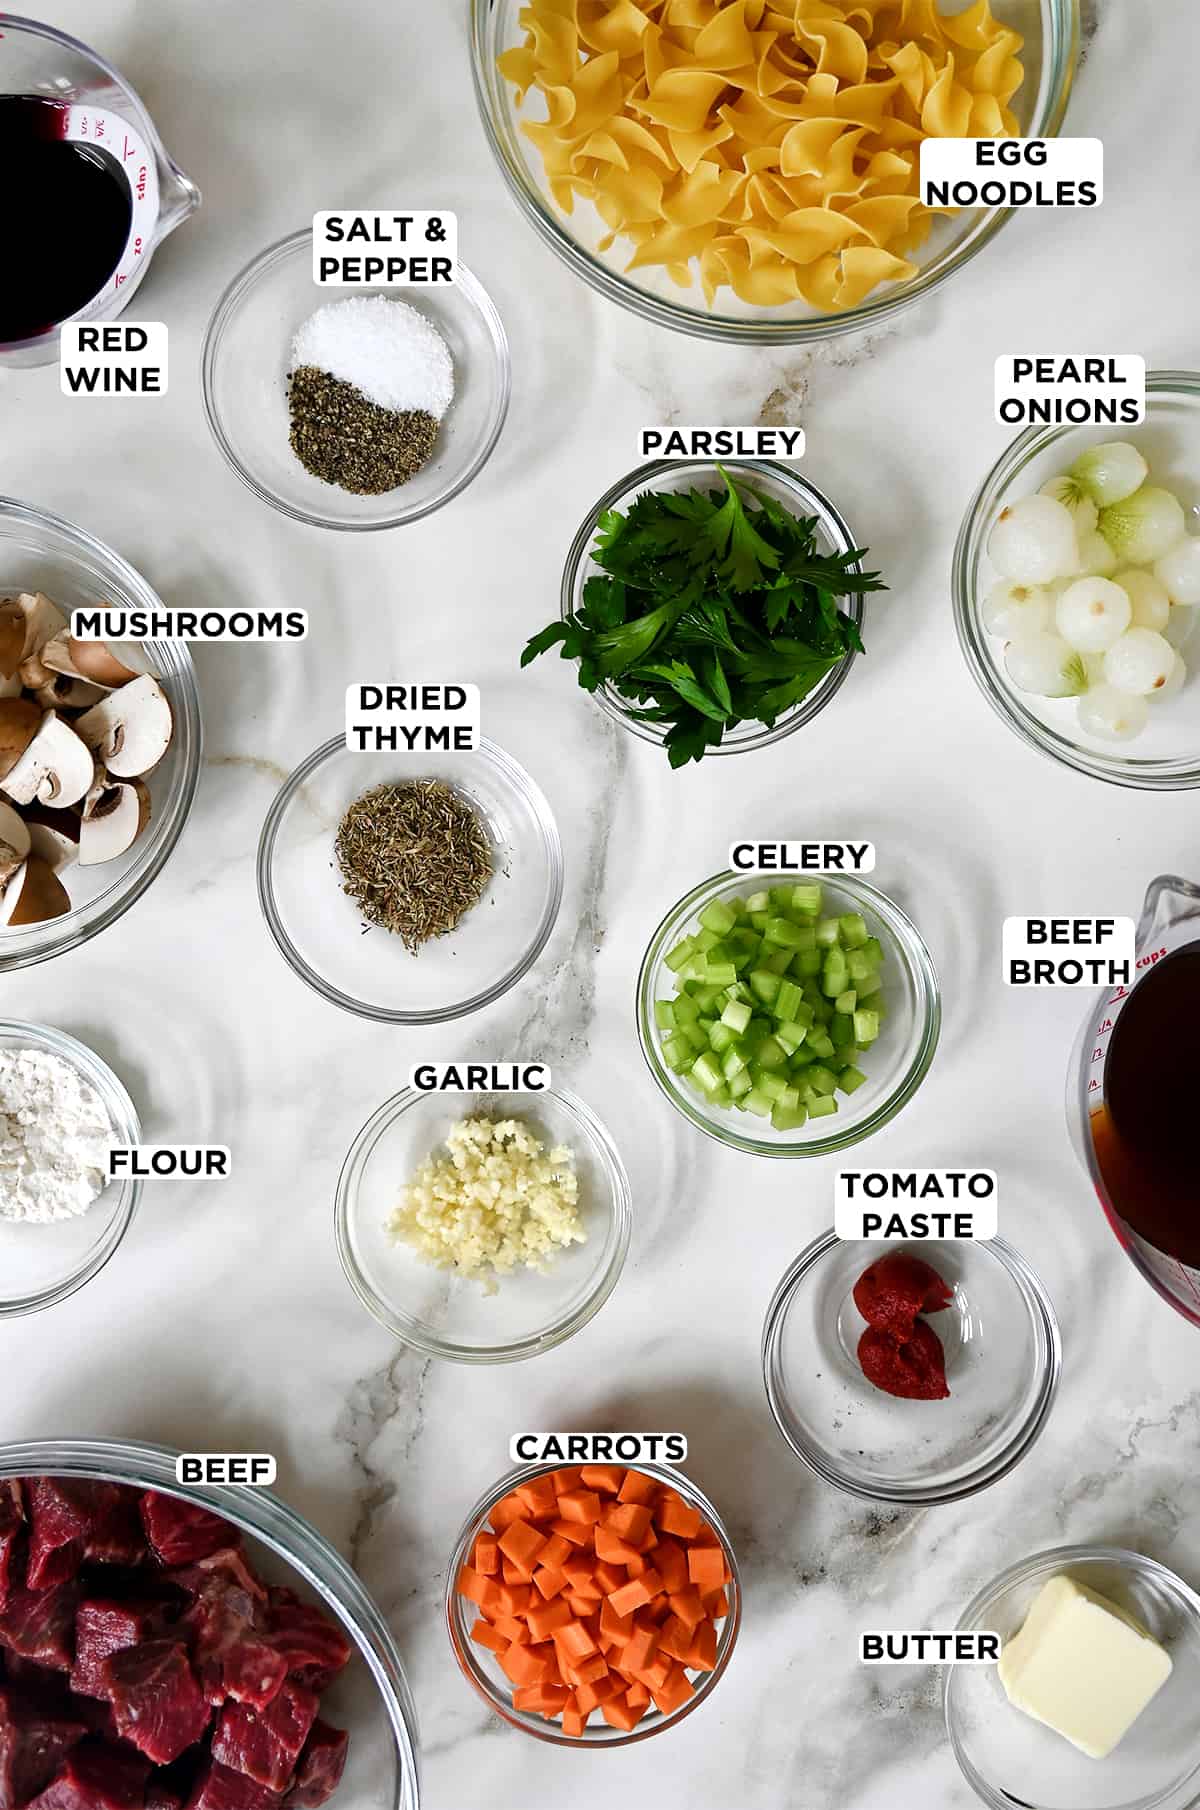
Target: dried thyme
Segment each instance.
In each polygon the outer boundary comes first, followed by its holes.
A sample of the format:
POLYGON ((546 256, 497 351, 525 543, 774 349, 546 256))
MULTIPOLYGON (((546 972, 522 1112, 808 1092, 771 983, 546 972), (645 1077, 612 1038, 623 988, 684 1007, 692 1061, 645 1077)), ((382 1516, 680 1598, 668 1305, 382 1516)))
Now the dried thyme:
POLYGON ((343 891, 356 902, 366 923, 393 932, 413 954, 427 941, 452 931, 483 895, 493 872, 490 846, 478 815, 449 785, 437 780, 378 785, 360 796, 347 810, 336 834, 335 853, 343 878, 343 891))
POLYGON ((433 451, 439 425, 434 416, 422 409, 389 409, 370 402, 354 385, 339 380, 313 366, 300 366, 289 374, 290 444, 298 459, 313 476, 355 494, 375 496, 399 487, 421 469, 433 451))

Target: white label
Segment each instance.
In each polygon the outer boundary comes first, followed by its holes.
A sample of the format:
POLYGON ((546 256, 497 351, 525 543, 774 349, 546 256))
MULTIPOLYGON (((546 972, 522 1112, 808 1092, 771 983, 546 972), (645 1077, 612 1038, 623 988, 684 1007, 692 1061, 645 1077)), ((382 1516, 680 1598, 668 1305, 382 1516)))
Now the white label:
POLYGON ((394 752, 473 751, 479 749, 481 717, 480 692, 476 684, 419 683, 408 685, 351 684, 346 691, 346 746, 350 752, 394 752))
POLYGON ((920 144, 920 194, 924 205, 939 207, 1095 207, 1103 201, 1103 142, 1097 138, 987 139, 929 137, 920 144))
POLYGON ((640 436, 640 454, 642 458, 663 458, 744 457, 800 459, 805 451, 804 429, 760 426, 723 427, 683 426, 661 426, 642 429, 640 436))
POLYGON ((677 1432, 615 1433, 523 1432, 510 1437, 509 1454, 512 1463, 549 1462, 577 1465, 615 1462, 634 1465, 643 1462, 676 1464, 686 1460, 688 1452, 687 1437, 677 1432))
POLYGON ((306 609, 273 610, 230 609, 206 607, 201 610, 169 608, 150 610, 98 606, 74 609, 71 619, 71 635, 79 640, 149 640, 229 642, 244 641, 293 641, 306 639, 310 628, 306 609))
POLYGON ((230 1150, 227 1146, 204 1145, 195 1146, 115 1145, 109 1148, 108 1171, 110 1181, 129 1178, 183 1180, 227 1179, 230 1172, 230 1150))
POLYGON ((419 1091, 507 1092, 522 1091, 538 1092, 548 1090, 551 1084, 550 1068, 542 1063, 489 1064, 485 1063, 449 1064, 426 1063, 415 1066, 410 1072, 410 1086, 419 1091))
POLYGON ((876 857, 874 845, 869 842, 831 842, 805 841, 759 842, 744 840, 734 842, 730 847, 729 864, 737 872, 815 873, 870 873, 875 869, 876 857))
POLYGON ((864 1664, 937 1664, 948 1663, 982 1665, 995 1663, 999 1659, 1002 1645, 1000 1635, 990 1631, 871 1631, 860 1634, 860 1662, 864 1664))
POLYGON ((1002 937, 1004 983, 1014 986, 1102 987, 1131 984, 1135 957, 1135 926, 1132 918, 1013 917, 1004 919, 1002 937))
POLYGON ((457 221, 455 213, 445 211, 391 212, 391 211, 318 211, 313 218, 312 247, 312 275, 316 285, 338 287, 397 287, 442 286, 457 279, 457 221))
POLYGON ((60 338, 60 389, 64 395, 162 395, 168 390, 168 330, 165 322, 119 322, 91 323, 76 318, 62 324, 60 338))
POLYGON ((1138 425, 1146 414, 1146 363, 1144 357, 1130 354, 1105 357, 1061 355, 1029 356, 1003 355, 995 361, 995 415, 998 422, 1012 426, 1039 425, 1138 425))
POLYGON ((265 1453, 182 1453, 175 1460, 175 1479, 180 1484, 203 1484, 265 1487, 275 1484, 277 1473, 276 1461, 273 1455, 265 1453))
POLYGON ((835 1232, 844 1241, 989 1240, 997 1233, 997 1177, 994 1171, 983 1169, 882 1169, 838 1172, 835 1185, 835 1232))

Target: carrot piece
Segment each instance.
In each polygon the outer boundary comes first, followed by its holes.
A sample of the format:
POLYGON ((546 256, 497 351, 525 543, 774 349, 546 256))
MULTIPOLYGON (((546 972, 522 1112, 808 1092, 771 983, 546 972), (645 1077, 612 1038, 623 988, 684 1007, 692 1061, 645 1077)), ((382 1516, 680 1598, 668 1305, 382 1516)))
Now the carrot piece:
POLYGON ((559 1625, 558 1643, 574 1662, 588 1657, 596 1652, 596 1643, 591 1632, 582 1621, 572 1619, 568 1616, 567 1620, 559 1625))
POLYGON ((486 1530, 476 1536, 473 1548, 473 1565, 475 1570, 487 1577, 495 1576, 500 1566, 500 1558, 496 1536, 486 1530))
POLYGON ((541 1566, 534 1574, 533 1585, 542 1598, 548 1600, 563 1591, 567 1586, 568 1581, 564 1572, 556 1567, 541 1566))
POLYGON ((625 1732, 632 1732, 644 1712, 642 1708, 630 1708, 627 1697, 623 1696, 602 1703, 600 1707, 603 1718, 613 1727, 625 1732))
POLYGON ((512 1492, 500 1500, 492 1509, 489 1517, 492 1527, 498 1535, 515 1521, 526 1517, 525 1506, 516 1492, 512 1492))
POLYGON ((692 1644, 692 1631, 676 1616, 672 1615, 668 1620, 660 1635, 659 1652, 681 1662, 685 1661, 692 1644))
POLYGON ((663 1593, 664 1587, 663 1580, 657 1569, 651 1566, 645 1569, 640 1575, 639 1580, 651 1599, 663 1593))
POLYGON ((593 1569, 594 1582, 606 1596, 618 1589, 628 1581, 624 1567, 615 1566, 610 1562, 601 1560, 596 1563, 593 1569))
POLYGON ((529 1631, 524 1621, 514 1617, 498 1614, 493 1624, 497 1632, 510 1644, 529 1644, 529 1631))
POLYGON ((513 1684, 519 1686, 543 1682, 547 1676, 549 1668, 546 1661, 531 1647, 513 1644, 499 1659, 500 1666, 513 1684))
POLYGON ((514 1563, 504 1556, 500 1561, 500 1576, 505 1584, 516 1585, 529 1581, 529 1575, 525 1568, 514 1563))
POLYGON ((694 1540, 704 1524, 700 1512, 689 1507, 678 1498, 666 1497, 660 1501, 655 1518, 661 1532, 677 1535, 686 1540, 694 1540))
POLYGON ((578 1709, 564 1708, 562 1716, 562 1728, 564 1733, 575 1738, 582 1738, 586 1725, 587 1717, 578 1709))
POLYGON ((649 1666, 640 1669, 636 1675, 638 1681, 645 1683, 652 1693, 663 1686, 671 1675, 675 1663, 667 1654, 657 1653, 649 1666))
POLYGON ((623 1503, 651 1504, 656 1500, 660 1487, 654 1478, 645 1473, 630 1469, 626 1471, 619 1492, 619 1500, 623 1503))
POLYGON ((626 1701, 631 1708, 644 1709, 648 1708, 651 1700, 649 1691, 645 1685, 635 1680, 626 1693, 626 1701))
POLYGON ((563 1709, 570 1694, 563 1686, 543 1683, 516 1688, 513 1693, 513 1705, 516 1709, 535 1712, 554 1717, 563 1709))
POLYGON ((656 1705, 663 1714, 671 1714, 689 1700, 694 1694, 694 1688, 681 1666, 675 1666, 663 1684, 657 1688, 651 1687, 651 1694, 656 1705))
POLYGON ((514 1520, 499 1538, 499 1547, 502 1555, 524 1569, 527 1576, 531 1576, 536 1561, 547 1543, 545 1536, 527 1520, 514 1520))
POLYGON ((553 1477, 555 1490, 558 1495, 580 1488, 582 1484, 582 1467, 561 1467, 553 1473, 553 1477))
POLYGON ((630 1578, 642 1576, 649 1567, 649 1561, 640 1554, 635 1554, 627 1563, 626 1569, 630 1578))
POLYGON ((716 1591, 703 1593, 701 1598, 707 1615, 715 1622, 725 1618, 729 1612, 729 1605, 726 1590, 723 1588, 716 1591))
POLYGON ((515 1494, 519 1496, 524 1504, 529 1518, 535 1520, 556 1516, 557 1508, 557 1493, 552 1475, 542 1475, 528 1480, 516 1487, 515 1494))
POLYGON ((532 1595, 531 1587, 528 1583, 518 1586, 501 1585, 492 1587, 500 1613, 511 1616, 523 1616, 527 1611, 532 1595))
POLYGON ((571 1542, 561 1535, 552 1534, 548 1538, 545 1546, 538 1558, 541 1565, 552 1568, 561 1567, 563 1563, 575 1550, 571 1542))
POLYGON ((659 1544, 659 1539, 652 1523, 637 1543, 638 1551, 643 1555, 657 1548, 659 1544))
POLYGON ((478 1619, 470 1631, 470 1638, 478 1644, 487 1647, 498 1654, 504 1653, 511 1644, 499 1630, 483 1619, 478 1619))
POLYGON ((693 1630, 691 1647, 682 1662, 692 1670, 711 1671, 715 1669, 717 1650, 717 1635, 713 1623, 705 1619, 693 1630))
POLYGON ((584 1593, 594 1591, 597 1598, 604 1593, 594 1581, 595 1559, 589 1554, 577 1553, 562 1562, 562 1570, 573 1587, 584 1593))
POLYGON ((640 1558, 637 1550, 609 1528, 602 1524, 595 1528, 595 1549, 597 1557, 609 1563, 628 1566, 631 1561, 636 1561, 640 1558))
POLYGON ((693 1589, 670 1595, 670 1605, 674 1615, 690 1630, 695 1628, 705 1617, 705 1609, 698 1593, 693 1589))
POLYGON ((659 1643, 659 1633, 657 1629, 645 1627, 635 1627, 634 1631, 624 1648, 621 1663, 623 1670, 635 1675, 647 1669, 655 1657, 659 1643))
POLYGON ((594 1596, 571 1589, 566 1595, 565 1599, 568 1603, 574 1616, 582 1621, 586 1619, 596 1608, 598 1599, 594 1596))
POLYGON ((702 1590, 722 1588, 729 1576, 721 1547, 701 1546, 692 1545, 688 1551, 688 1567, 690 1580, 702 1590))
POLYGON ((623 1467, 611 1465, 585 1465, 582 1469, 583 1482, 589 1489, 602 1491, 616 1496, 624 1480, 623 1467))
POLYGON ((608 1663, 602 1654, 597 1653, 580 1661, 574 1668, 580 1683, 585 1684, 593 1683, 607 1676, 609 1671, 608 1663))
POLYGON ((489 1579, 478 1573, 473 1567, 464 1565, 460 1571, 456 1587, 458 1594, 483 1609, 495 1604, 498 1594, 497 1586, 489 1579))
POLYGON ((592 1489, 581 1489, 563 1493, 558 1499, 559 1516, 565 1521, 592 1525, 600 1521, 601 1504, 599 1495, 592 1489))
POLYGON ((660 1539, 655 1552, 655 1563, 663 1578, 665 1587, 669 1593, 675 1593, 687 1587, 689 1581, 688 1574, 686 1550, 679 1542, 669 1536, 660 1539))
POLYGON ((563 1628, 572 1621, 572 1612, 566 1601, 559 1596, 539 1607, 531 1607, 526 1614, 526 1619, 535 1643, 548 1639, 556 1629, 563 1628))
POLYGON ((587 1524, 559 1519, 550 1523, 551 1538, 560 1537, 576 1549, 591 1548, 593 1543, 592 1526, 587 1524))
POLYGON ((605 1513, 603 1519, 604 1525, 620 1538, 636 1548, 652 1525, 650 1510, 642 1505, 618 1502, 605 1513))
POLYGON ((650 1600, 652 1593, 646 1589, 644 1577, 632 1580, 609 1594, 607 1599, 618 1616, 631 1614, 650 1600))
POLYGON ((633 1613, 619 1614, 612 1604, 611 1599, 604 1599, 600 1609, 600 1630, 606 1634, 614 1636, 622 1643, 626 1642, 634 1632, 633 1613))

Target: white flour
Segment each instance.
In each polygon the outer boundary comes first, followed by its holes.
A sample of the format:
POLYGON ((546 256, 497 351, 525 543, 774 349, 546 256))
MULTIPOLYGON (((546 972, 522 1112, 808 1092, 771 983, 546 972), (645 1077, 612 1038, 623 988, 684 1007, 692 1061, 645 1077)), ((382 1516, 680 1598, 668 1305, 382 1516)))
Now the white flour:
POLYGON ((55 1055, 30 1047, 0 1048, 0 1219, 44 1223, 82 1215, 106 1186, 107 1152, 113 1140, 113 1128, 100 1096, 69 1063, 55 1055))

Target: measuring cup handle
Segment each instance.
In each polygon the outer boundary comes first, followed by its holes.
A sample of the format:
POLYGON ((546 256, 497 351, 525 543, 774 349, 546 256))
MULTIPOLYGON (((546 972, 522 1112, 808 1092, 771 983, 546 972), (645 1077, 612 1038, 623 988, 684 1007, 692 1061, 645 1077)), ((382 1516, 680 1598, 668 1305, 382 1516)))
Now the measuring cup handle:
POLYGON ((154 241, 156 245, 196 210, 201 204, 201 192, 196 184, 168 158, 160 162, 160 202, 158 223, 154 241))

